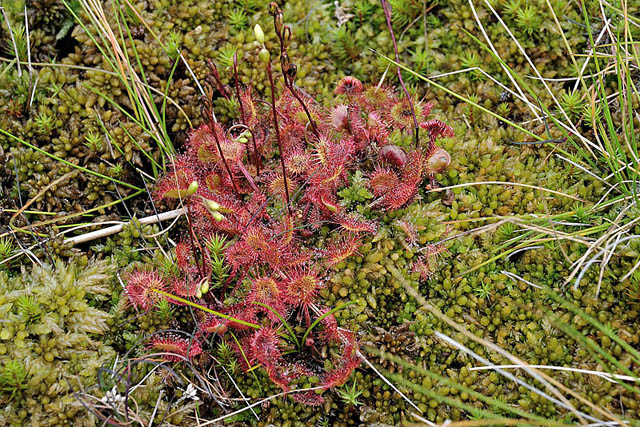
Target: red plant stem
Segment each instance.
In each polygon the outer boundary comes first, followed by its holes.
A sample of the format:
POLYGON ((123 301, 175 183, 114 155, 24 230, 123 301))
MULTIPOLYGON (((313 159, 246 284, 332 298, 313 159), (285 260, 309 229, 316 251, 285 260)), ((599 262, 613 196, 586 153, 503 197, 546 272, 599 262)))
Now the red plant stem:
MULTIPOLYGON (((244 108, 240 94, 239 86, 239 82, 237 68, 237 52, 234 52, 233 63, 235 83, 235 89, 240 109, 242 123, 246 125, 244 108)), ((249 128, 252 138, 254 151, 253 153, 254 161, 256 169, 256 175, 259 175, 259 163, 257 147, 254 135, 253 130, 249 128)))
MULTIPOLYGON (((290 91, 300 104, 305 112, 310 123, 314 134, 319 140, 320 136, 317 126, 315 122, 312 118, 310 113, 307 107, 300 96, 298 94, 293 85, 286 75, 284 77, 285 84, 290 91)), ((283 73, 284 75, 284 68, 283 73)))
POLYGON ((238 99, 240 110, 241 115, 241 119, 244 124, 245 120, 245 117, 244 110, 242 102, 240 95, 238 78, 237 67, 237 52, 234 52, 233 61, 233 65, 234 75, 235 85, 236 95, 238 99))
POLYGON ((239 192, 236 186, 235 181, 230 168, 222 150, 221 147, 214 123, 210 123, 209 126, 213 134, 219 154, 222 160, 226 170, 231 180, 236 196, 239 196, 239 192))
POLYGON ((226 99, 229 99, 229 97, 225 90, 224 91, 224 86, 220 78, 217 68, 211 59, 208 59, 207 62, 209 66, 212 75, 218 90, 226 99))
POLYGON ((291 30, 289 26, 284 26, 281 34, 278 29, 277 18, 281 13, 278 7, 278 12, 273 14, 274 26, 280 45, 280 61, 285 85, 300 104, 305 112, 313 131, 314 135, 318 138, 320 137, 317 126, 310 113, 306 105, 296 91, 292 82, 289 78, 285 64, 285 58, 287 58, 284 37, 291 37, 291 30))
POLYGON ((285 191, 288 212, 290 216, 292 215, 290 203, 290 199, 287 179, 285 166, 284 161, 284 152, 282 148, 281 140, 277 118, 277 114, 275 102, 275 84, 274 86, 270 60, 267 64, 267 72, 271 88, 271 107, 273 116, 274 124, 278 146, 280 153, 280 160, 282 169, 285 191))
MULTIPOLYGON (((400 67, 396 67, 399 81, 408 101, 410 108, 414 124, 415 144, 417 149, 419 143, 419 128, 412 99, 404 83, 401 73, 400 67)), ((389 5, 386 0, 380 0, 382 6, 384 11, 387 25, 391 36, 395 54, 396 62, 400 63, 399 53, 394 32, 392 27, 391 16, 391 10, 389 5)))
POLYGON ((188 197, 187 200, 187 216, 186 214, 189 230, 189 234, 192 247, 195 253, 194 259, 195 259, 197 267, 201 277, 204 277, 204 257, 202 254, 199 242, 196 237, 192 227, 192 223, 191 219, 192 215, 191 206, 191 197, 188 197), (199 262, 199 257, 202 265, 201 266, 199 262), (196 242, 199 244, 196 246, 196 242))

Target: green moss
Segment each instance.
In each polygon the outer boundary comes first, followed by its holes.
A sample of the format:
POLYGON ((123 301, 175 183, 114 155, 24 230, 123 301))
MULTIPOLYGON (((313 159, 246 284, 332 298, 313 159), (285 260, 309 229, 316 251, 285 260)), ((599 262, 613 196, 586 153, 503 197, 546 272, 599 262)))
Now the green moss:
POLYGON ((0 368, 0 400, 4 407, 0 414, 0 422, 9 425, 33 423, 44 425, 92 425, 93 421, 86 413, 84 408, 74 397, 73 392, 91 385, 96 381, 98 370, 115 358, 114 350, 98 340, 108 329, 109 314, 89 305, 90 299, 109 293, 111 267, 106 262, 92 263, 85 267, 60 263, 55 266, 35 267, 12 277, 0 271, 0 310, 4 319, 0 333, 0 351, 5 361, 0 368))

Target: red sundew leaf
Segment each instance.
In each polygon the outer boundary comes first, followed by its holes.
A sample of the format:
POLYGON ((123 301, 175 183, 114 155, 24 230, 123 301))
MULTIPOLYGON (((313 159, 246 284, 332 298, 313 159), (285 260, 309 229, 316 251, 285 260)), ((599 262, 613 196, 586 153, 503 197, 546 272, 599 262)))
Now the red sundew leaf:
POLYGON ((408 245, 412 246, 416 244, 418 240, 418 231, 416 227, 413 223, 406 220, 398 220, 394 223, 402 230, 405 235, 405 240, 408 245))
POLYGON ((389 122, 390 116, 389 112, 391 108, 396 101, 396 97, 392 88, 388 86, 384 85, 378 88, 376 85, 366 86, 360 95, 356 98, 357 102, 361 109, 367 113, 376 111, 389 122))
POLYGON ((223 192, 226 188, 224 184, 224 179, 221 173, 217 171, 212 171, 206 175, 204 179, 205 184, 207 189, 214 192, 223 192))
MULTIPOLYGON (((251 304, 245 302, 245 303, 238 304, 228 308, 224 314, 226 314, 236 319, 245 321, 246 322, 256 324, 258 321, 256 313, 258 306, 251 304)), ((246 325, 232 321, 228 321, 228 327, 241 331, 250 331, 254 329, 246 325)))
POLYGON ((286 156, 285 161, 285 166, 288 173, 295 175, 302 176, 306 176, 310 169, 312 161, 310 154, 305 151, 301 149, 296 149, 298 150, 293 150, 286 156))
POLYGON ((380 113, 376 112, 370 112, 367 118, 366 129, 367 143, 372 144, 384 145, 387 141, 387 139, 390 133, 390 128, 388 124, 382 117, 380 113))
POLYGON ((330 122, 333 128, 339 131, 342 130, 349 130, 349 107, 343 104, 339 104, 331 109, 330 116, 330 122))
MULTIPOLYGON (((405 97, 401 99, 396 101, 392 106, 390 110, 390 118, 393 126, 400 129, 409 128, 413 128, 414 126, 413 115, 411 109, 411 105, 405 97)), ((414 103, 413 105, 415 110, 416 116, 420 116, 419 103, 414 103)))
POLYGON ((220 205, 219 212, 223 214, 223 219, 219 222, 205 206, 202 199, 198 198, 192 200, 191 207, 192 214, 191 219, 194 230, 199 237, 207 237, 216 231, 220 231, 232 235, 239 234, 244 225, 241 221, 245 208, 233 195, 211 191, 205 188, 201 193, 204 198, 214 201, 220 205))
POLYGON ((207 315, 204 321, 200 322, 198 325, 198 331, 208 334, 214 334, 223 335, 228 329, 230 321, 225 320, 213 315, 207 315))
POLYGON ((379 149, 378 156, 381 161, 387 162, 394 166, 398 168, 404 167, 407 161, 407 156, 403 149, 396 145, 392 144, 388 144, 379 149))
POLYGON ((285 158, 289 157, 289 154, 297 150, 303 149, 303 144, 304 140, 305 130, 304 126, 298 123, 290 123, 285 125, 280 128, 281 143, 285 158))
POLYGON ((329 161, 326 165, 321 168, 319 172, 315 175, 309 185, 311 185, 323 188, 330 192, 334 192, 338 188, 346 182, 346 168, 344 162, 335 162, 329 161))
POLYGON ((431 264, 427 258, 423 256, 424 257, 420 257, 413 262, 411 266, 411 273, 418 273, 420 280, 424 282, 430 279, 434 275, 434 270, 431 264))
POLYGON ((417 192, 417 186, 408 184, 401 183, 391 192, 388 193, 383 196, 380 202, 385 207, 390 210, 395 210, 400 208, 410 202, 413 198, 417 192))
POLYGON ((252 90, 250 86, 246 86, 240 90, 240 101, 243 107, 245 115, 245 125, 251 128, 256 124, 257 120, 257 111, 252 96, 252 90))
POLYGON ((349 133, 352 135, 353 145, 353 154, 357 153, 363 150, 368 145, 366 123, 362 116, 362 113, 359 107, 352 105, 349 106, 348 129, 349 133))
POLYGON ((166 290, 167 286, 158 273, 150 271, 135 271, 125 276, 124 281, 126 282, 125 291, 129 304, 144 310, 149 310, 162 298, 159 294, 153 291, 153 289, 166 290))
POLYGON ((178 267, 181 271, 188 274, 191 273, 196 273, 197 269, 196 265, 191 263, 194 261, 191 254, 192 249, 191 245, 185 242, 179 242, 175 248, 176 259, 178 267))
POLYGON ((299 392, 291 393, 290 396, 295 400, 300 403, 310 406, 319 406, 323 404, 325 400, 322 396, 318 394, 313 391, 306 391, 304 392, 299 392))
MULTIPOLYGON (((176 257, 176 262, 180 270, 190 278, 200 277, 200 271, 198 267, 198 262, 196 259, 196 254, 193 247, 189 241, 182 241, 177 244, 175 249, 176 257)), ((203 250, 201 254, 199 250, 199 255, 205 258, 199 262, 204 263, 204 271, 201 272, 206 276, 210 274, 210 266, 209 253, 203 250)))
POLYGON ((313 143, 311 147, 312 163, 312 167, 325 166, 329 163, 328 155, 328 150, 331 143, 330 137, 326 134, 321 134, 317 140, 313 143))
POLYGON ((267 260, 273 259, 275 250, 273 245, 269 242, 271 235, 264 227, 256 225, 252 225, 242 234, 242 239, 233 246, 242 246, 244 253, 237 254, 246 258, 246 263, 264 262, 267 260))
POLYGON ((342 78, 334 91, 335 94, 356 95, 362 93, 364 87, 362 83, 356 78, 351 76, 347 76, 342 78))
POLYGON ((421 110, 420 115, 425 119, 430 115, 434 105, 432 102, 427 102, 426 104, 421 102, 420 106, 421 110))
POLYGON ((333 369, 325 373, 322 377, 322 384, 326 389, 342 385, 346 382, 355 368, 359 365, 361 360, 357 353, 356 335, 349 331, 339 330, 338 332, 340 340, 342 344, 342 353, 340 358, 335 364, 333 369))
POLYGON ((249 340, 249 344, 250 360, 252 363, 257 362, 263 365, 267 370, 275 368, 282 362, 282 354, 279 333, 271 327, 265 326, 256 331, 249 340))
POLYGON ((310 185, 305 194, 305 199, 312 203, 321 212, 328 215, 332 215, 338 213, 342 208, 338 203, 335 193, 324 186, 317 184, 313 185, 310 185))
POLYGON ((429 174, 433 174, 441 171, 448 167, 451 162, 451 158, 448 152, 441 148, 437 147, 433 151, 426 161, 426 169, 429 174))
MULTIPOLYGON (((268 306, 279 314, 283 316, 285 309, 284 301, 285 297, 283 290, 281 289, 282 285, 271 277, 259 277, 252 280, 251 289, 247 297, 247 302, 256 302, 264 304, 268 306)), ((257 311, 264 311, 272 322, 278 322, 279 320, 277 314, 272 312, 271 310, 258 307, 257 311)))
MULTIPOLYGON (((270 194, 279 196, 282 202, 286 202, 286 192, 285 181, 284 177, 281 173, 277 173, 272 176, 268 185, 268 189, 270 194)), ((286 179, 289 194, 295 194, 298 187, 296 181, 291 178, 292 177, 287 177, 287 181, 286 179)))
POLYGON ((341 229, 345 231, 356 233, 375 233, 377 230, 377 224, 373 221, 369 221, 362 217, 358 215, 354 214, 344 214, 340 215, 336 215, 334 219, 337 224, 339 224, 341 229))
POLYGON ((335 163, 340 163, 345 166, 352 161, 355 151, 354 140, 351 138, 343 138, 337 142, 329 144, 328 149, 328 158, 330 162, 335 163))
POLYGON ((281 253, 281 260, 280 265, 274 266, 274 270, 285 271, 294 268, 298 268, 308 263, 313 257, 313 251, 295 244, 291 244, 280 249, 281 253))
POLYGON ((417 186, 422 180, 425 174, 426 158, 420 149, 410 152, 407 156, 406 162, 402 170, 402 182, 409 185, 417 186))
POLYGON ((436 119, 432 119, 421 123, 418 125, 423 129, 428 130, 431 142, 433 142, 438 138, 442 137, 446 137, 450 138, 454 137, 454 132, 452 128, 448 125, 441 121, 436 119))
POLYGON ((293 243, 296 231, 296 223, 294 220, 294 216, 290 216, 286 215, 274 224, 273 229, 274 235, 274 239, 280 247, 285 247, 293 243))
POLYGON ((378 166, 370 176, 369 182, 369 186, 376 197, 384 196, 395 190, 400 183, 399 179, 396 173, 391 170, 390 169, 378 166))
POLYGON ((283 284, 285 301, 292 306, 301 308, 304 316, 308 323, 310 323, 309 306, 314 303, 319 290, 325 285, 319 278, 316 271, 309 269, 297 269, 288 273, 288 277, 283 284))
MULTIPOLYGON (((187 299, 196 297, 197 293, 199 289, 199 284, 196 280, 182 279, 174 279, 171 284, 171 293, 172 293, 180 297, 187 298, 187 299)), ((174 303, 177 305, 184 305, 176 300, 174 303)))
POLYGON ((191 340, 183 338, 173 334, 166 334, 152 337, 147 347, 159 352, 172 353, 176 355, 168 354, 163 354, 162 356, 165 360, 177 362, 183 361, 182 357, 190 360, 202 353, 202 348, 200 344, 197 340, 191 340))
POLYGON ((302 110, 301 106, 289 90, 285 90, 277 101, 276 106, 277 111, 283 120, 280 120, 284 126, 284 124, 296 120, 296 114, 302 110))
MULTIPOLYGON (((320 323, 323 327, 320 336, 325 342, 329 343, 334 342, 338 342, 341 336, 339 332, 338 327, 337 320, 333 314, 323 317, 320 323)), ((319 312, 319 317, 330 311, 328 308, 321 308, 319 312)))
POLYGON ((362 243, 357 235, 352 233, 349 233, 329 244, 327 248, 324 252, 324 263, 329 267, 333 266, 354 255, 358 254, 357 250, 361 245, 362 243))
POLYGON ((241 161, 246 151, 246 144, 235 141, 229 138, 219 124, 213 124, 218 140, 217 142, 212 130, 208 124, 203 124, 191 133, 188 144, 188 153, 204 164, 215 164, 221 162, 220 154, 217 143, 219 144, 225 158, 230 165, 237 162, 241 161))

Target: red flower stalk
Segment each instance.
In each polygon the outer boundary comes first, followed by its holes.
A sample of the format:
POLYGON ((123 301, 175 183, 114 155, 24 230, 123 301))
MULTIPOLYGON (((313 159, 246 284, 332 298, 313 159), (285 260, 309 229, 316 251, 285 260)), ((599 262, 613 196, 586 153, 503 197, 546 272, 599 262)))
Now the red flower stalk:
POLYGON ((270 62, 267 62, 267 72, 270 84, 271 90, 271 105, 273 120, 276 136, 276 140, 279 148, 280 154, 280 160, 281 164, 284 183, 287 207, 288 212, 291 217, 292 214, 287 179, 286 175, 286 171, 284 159, 284 151, 282 147, 282 142, 280 136, 280 132, 277 118, 277 114, 275 96, 275 85, 274 85, 270 62))
MULTIPOLYGON (((415 146, 418 147, 419 141, 419 130, 418 123, 414 109, 413 101, 405 85, 402 77, 401 68, 397 66, 397 73, 399 81, 408 101, 410 108, 414 126, 415 138, 415 146)), ((391 16, 391 8, 386 0, 380 0, 384 11, 387 25, 391 36, 397 63, 400 63, 399 54, 394 32, 392 27, 391 16)))
POLYGON ((291 41, 292 32, 289 26, 283 25, 283 15, 277 3, 271 1, 270 6, 270 13, 273 15, 275 32, 279 40, 280 48, 280 60, 281 68, 285 85, 296 99, 303 109, 311 126, 313 132, 316 137, 319 135, 317 125, 312 117, 310 112, 305 103, 295 89, 295 79, 297 72, 297 66, 290 62, 287 52, 288 47, 291 41))

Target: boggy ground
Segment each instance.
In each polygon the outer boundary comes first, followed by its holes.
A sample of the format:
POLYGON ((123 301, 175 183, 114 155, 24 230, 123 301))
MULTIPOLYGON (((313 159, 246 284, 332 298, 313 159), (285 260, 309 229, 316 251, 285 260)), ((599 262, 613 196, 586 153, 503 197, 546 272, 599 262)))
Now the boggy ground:
MULTIPOLYGON (((400 0, 391 2, 401 61, 426 77, 465 69, 473 69, 433 80, 476 103, 475 108, 405 72, 410 92, 435 104, 432 115, 453 126, 455 137, 437 141, 453 159, 447 169, 434 177, 441 188, 423 186, 412 205, 374 218, 380 224, 355 255, 333 267, 320 297, 329 308, 351 300, 357 303, 336 313, 339 325, 357 333, 363 355, 396 385, 417 408, 412 407, 364 362, 343 387, 325 392, 323 407, 308 407, 285 396, 269 402, 227 420, 236 423, 327 425, 418 422, 413 413, 433 422, 500 417, 540 419, 569 423, 639 417, 636 388, 583 372, 541 371, 573 392, 545 399, 525 385, 492 370, 473 370, 484 363, 470 353, 502 366, 515 362, 454 327, 447 319, 532 365, 547 365, 631 375, 638 364, 638 275, 621 279, 637 261, 639 247, 633 238, 620 245, 601 273, 598 263, 576 281, 572 265, 610 225, 637 217, 637 208, 618 203, 589 211, 611 189, 604 164, 590 165, 590 173, 565 160, 581 147, 564 140, 559 127, 532 121, 532 108, 473 67, 479 67, 503 84, 513 88, 501 65, 466 32, 484 40, 479 21, 505 63, 525 76, 533 76, 523 56, 486 4, 477 4, 475 12, 466 1, 427 3, 400 0), (501 122, 482 108, 520 124, 535 134, 558 141, 544 145, 515 145, 533 138, 501 122), (414 288, 425 300, 412 297, 414 288)), ((19 77, 12 40, 3 24, 4 59, 0 73, 0 114, 2 233, 21 228, 2 241, 0 256, 7 259, 24 246, 33 249, 3 265, 0 301, 1 323, 0 425, 94 425, 81 401, 102 416, 112 415, 127 381, 114 381, 102 367, 122 369, 122 361, 145 355, 144 334, 191 324, 191 310, 160 304, 156 310, 140 314, 124 304, 119 280, 134 263, 170 265, 156 246, 170 247, 166 237, 143 239, 162 230, 134 222, 117 235, 73 247, 59 234, 73 225, 147 216, 155 212, 146 191, 164 157, 154 138, 125 113, 135 109, 123 83, 118 79, 101 52, 60 0, 41 0, 27 4, 30 46, 27 50, 22 2, 3 1, 23 68, 19 77), (56 260, 74 265, 49 272, 31 266, 56 260), (13 214, 37 195, 23 216, 13 214), (29 72, 28 55, 35 64, 29 72)), ((128 12, 132 40, 124 37, 130 56, 138 55, 158 106, 169 80, 167 95, 177 103, 166 106, 166 133, 179 151, 187 139, 189 128, 201 124, 199 90, 186 67, 162 49, 178 45, 200 82, 208 74, 207 58, 217 61, 223 84, 233 82, 233 51, 237 52, 239 79, 268 100, 267 74, 259 62, 253 26, 261 23, 269 49, 276 47, 271 18, 262 2, 175 2, 156 0, 134 3, 149 29, 128 12)), ((336 85, 346 74, 374 84, 384 76, 386 84, 397 85, 394 69, 368 47, 392 58, 393 49, 380 4, 366 0, 354 2, 290 2, 283 6, 285 23, 292 25, 294 40, 288 55, 298 66, 296 83, 323 104, 331 104, 336 85)), ((568 50, 585 53, 591 45, 581 10, 572 2, 551 1, 562 35, 546 2, 490 1, 546 79, 576 76, 568 50)), ((159 370, 147 377, 151 364, 132 362, 130 383, 145 382, 132 393, 139 422, 146 425, 152 417, 176 425, 193 425, 196 405, 199 419, 211 419, 247 405, 235 401, 224 406, 200 393, 198 402, 183 391, 195 377, 185 366, 176 366, 176 375, 159 370)), ((225 365, 236 385, 226 377, 218 379, 228 397, 257 399, 281 392, 260 368, 246 374, 237 362, 230 341, 212 343, 209 352, 225 365)), ((584 135, 593 136, 587 90, 572 91, 574 82, 548 80, 549 93, 538 80, 528 79, 542 106, 553 106, 552 93, 584 135)), ((351 175, 348 188, 340 193, 342 205, 367 217, 371 198, 360 177, 351 175)), ((238 117, 238 104, 219 97, 214 110, 222 122, 238 117)), ((602 30, 598 2, 585 2, 593 33, 602 30)), ((546 386, 517 369, 505 370, 540 390, 546 386)), ((70 9, 85 23, 89 19, 80 2, 69 2, 70 9)), ((104 2, 105 13, 116 28, 111 2, 104 2)), ((181 222, 168 236, 175 239, 186 231, 181 222)), ((625 231, 629 236, 640 234, 633 222, 625 231)), ((607 80, 608 94, 620 83, 607 80)), ((614 105, 614 122, 622 121, 614 105)), ((597 71, 588 63, 584 74, 597 71)), ((629 4, 630 16, 639 5, 629 4)))

